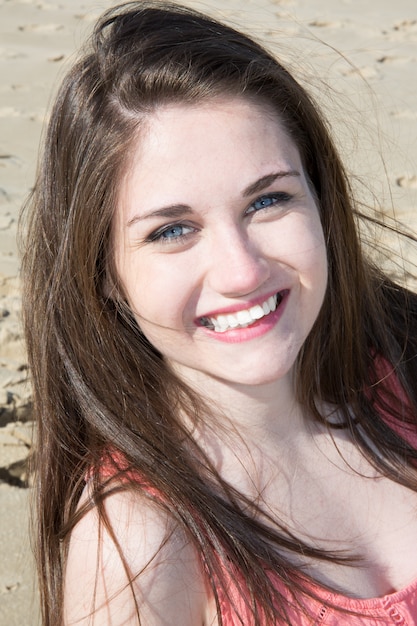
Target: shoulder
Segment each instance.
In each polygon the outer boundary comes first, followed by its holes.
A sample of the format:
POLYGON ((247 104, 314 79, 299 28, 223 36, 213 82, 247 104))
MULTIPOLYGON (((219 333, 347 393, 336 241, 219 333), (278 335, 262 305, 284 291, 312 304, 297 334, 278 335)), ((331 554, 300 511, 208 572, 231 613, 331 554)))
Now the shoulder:
MULTIPOLYGON (((175 622, 184 626, 199 626, 204 624, 210 594, 205 581, 198 555, 184 532, 177 527, 170 516, 144 496, 127 489, 108 496, 105 501, 105 510, 109 524, 109 528, 100 520, 96 507, 84 515, 71 533, 65 576, 64 605, 65 624, 112 626, 127 624, 139 624, 138 613, 142 624, 149 626, 170 626, 175 615, 175 622)), ((83 500, 89 498, 86 487, 83 500)))

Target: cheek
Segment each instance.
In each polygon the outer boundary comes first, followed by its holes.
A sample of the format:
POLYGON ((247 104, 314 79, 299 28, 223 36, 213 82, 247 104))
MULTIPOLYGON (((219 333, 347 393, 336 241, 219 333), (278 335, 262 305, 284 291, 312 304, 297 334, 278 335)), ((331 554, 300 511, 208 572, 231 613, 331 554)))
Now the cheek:
POLYGON ((306 262, 320 267, 325 266, 327 269, 327 253, 324 236, 319 216, 316 209, 313 214, 308 214, 302 221, 300 228, 299 240, 303 242, 306 262))
POLYGON ((274 252, 277 259, 281 258, 284 263, 299 273, 301 279, 309 280, 327 280, 327 254, 324 237, 319 219, 316 215, 294 213, 284 220, 277 224, 276 231, 268 233, 270 252, 274 252))
POLYGON ((182 325, 183 320, 192 307, 192 280, 189 272, 177 266, 174 259, 168 255, 159 259, 155 257, 131 259, 120 266, 119 276, 121 276, 129 304, 140 325, 149 325, 151 333, 153 327, 177 329, 182 325))
POLYGON ((328 269, 327 252, 323 235, 320 229, 311 240, 311 247, 309 251, 306 255, 306 262, 305 273, 308 275, 311 286, 321 304, 323 300, 327 286, 328 276, 328 269))
POLYGON ((327 251, 323 233, 318 215, 306 215, 298 224, 294 229, 291 237, 288 233, 288 261, 298 274, 301 286, 308 299, 309 305, 317 313, 321 306, 326 292, 328 276, 328 270, 327 251))

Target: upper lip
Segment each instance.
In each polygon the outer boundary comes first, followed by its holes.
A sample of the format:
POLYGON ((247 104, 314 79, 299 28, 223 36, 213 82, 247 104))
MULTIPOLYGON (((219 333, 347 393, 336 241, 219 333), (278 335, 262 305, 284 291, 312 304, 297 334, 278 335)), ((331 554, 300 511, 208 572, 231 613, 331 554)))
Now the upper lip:
POLYGON ((275 290, 253 299, 245 302, 241 302, 230 306, 208 312, 198 316, 197 319, 214 317, 218 317, 220 315, 237 313, 237 312, 249 309, 255 305, 260 304, 264 302, 270 297, 288 290, 284 288, 275 290))

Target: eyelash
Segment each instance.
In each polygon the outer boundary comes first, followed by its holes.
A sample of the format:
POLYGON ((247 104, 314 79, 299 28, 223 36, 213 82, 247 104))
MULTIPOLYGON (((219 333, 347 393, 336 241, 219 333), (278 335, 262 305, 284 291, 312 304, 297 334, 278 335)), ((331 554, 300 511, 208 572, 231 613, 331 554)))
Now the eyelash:
POLYGON ((246 212, 248 214, 253 213, 273 207, 278 204, 284 204, 288 202, 292 199, 291 195, 285 192, 274 192, 276 193, 265 194, 255 199, 252 203, 248 208, 246 212), (264 205, 259 208, 254 208, 257 203, 264 203, 269 200, 273 201, 270 204, 264 205))
MULTIPOLYGON (((179 243, 184 242, 191 233, 196 232, 197 229, 191 226, 178 222, 174 222, 174 223, 166 225, 153 232, 146 238, 146 242, 156 242, 161 243, 164 245, 172 243, 179 243), (171 231, 178 228, 189 231, 172 237, 164 236, 171 231)), ((275 193, 265 194, 255 199, 247 209, 245 213, 247 214, 256 213, 262 210, 268 209, 282 203, 283 204, 287 203, 292 199, 291 195, 285 192, 277 192, 275 193), (260 208, 255 208, 256 203, 261 203, 260 208), (271 201, 271 203, 262 205, 262 204, 271 201)))
POLYGON ((150 234, 146 239, 147 242, 156 242, 164 244, 168 244, 173 242, 178 243, 184 241, 191 233, 197 231, 194 227, 178 222, 164 226, 150 234), (189 232, 172 237, 163 236, 172 231, 179 228, 184 229, 188 229, 189 232))

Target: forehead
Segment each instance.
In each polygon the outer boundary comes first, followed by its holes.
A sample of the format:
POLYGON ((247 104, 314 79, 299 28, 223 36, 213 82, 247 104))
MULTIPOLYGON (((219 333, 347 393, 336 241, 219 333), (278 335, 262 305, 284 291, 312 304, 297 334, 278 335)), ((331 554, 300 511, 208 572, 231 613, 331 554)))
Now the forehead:
POLYGON ((219 135, 223 133, 226 141, 237 140, 247 141, 256 137, 259 133, 270 132, 272 128, 281 135, 281 141, 285 138, 286 142, 294 145, 286 131, 279 115, 270 104, 243 97, 214 98, 194 103, 175 103, 159 106, 152 113, 145 115, 140 125, 138 133, 132 143, 134 159, 151 155, 150 149, 154 148, 161 157, 168 147, 181 147, 181 144, 191 146, 193 141, 202 142, 200 146, 201 150, 211 148, 216 144, 220 146, 222 139, 219 135))
POLYGON ((239 188, 245 187, 255 180, 274 171, 284 170, 302 170, 298 149, 287 133, 277 114, 270 106, 243 98, 214 99, 195 104, 172 104, 160 107, 153 113, 145 117, 133 142, 121 190, 125 203, 140 205, 145 195, 147 202, 163 203, 185 200, 181 195, 196 192, 200 187, 206 191, 209 187, 212 198, 219 194, 239 192, 239 188))

